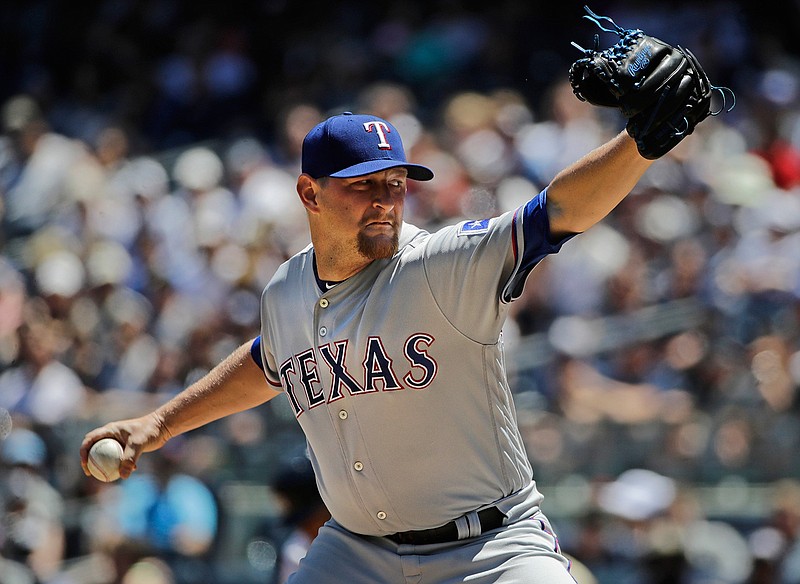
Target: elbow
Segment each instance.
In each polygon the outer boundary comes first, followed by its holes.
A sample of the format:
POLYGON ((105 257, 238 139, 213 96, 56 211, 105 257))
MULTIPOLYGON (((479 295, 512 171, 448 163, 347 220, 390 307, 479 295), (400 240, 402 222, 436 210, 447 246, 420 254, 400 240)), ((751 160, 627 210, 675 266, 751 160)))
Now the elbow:
POLYGON ((595 216, 585 210, 578 212, 570 212, 563 209, 560 205, 556 204, 550 205, 550 200, 548 200, 548 218, 551 237, 556 238, 560 238, 576 234, 583 233, 602 219, 604 215, 599 215, 595 216))

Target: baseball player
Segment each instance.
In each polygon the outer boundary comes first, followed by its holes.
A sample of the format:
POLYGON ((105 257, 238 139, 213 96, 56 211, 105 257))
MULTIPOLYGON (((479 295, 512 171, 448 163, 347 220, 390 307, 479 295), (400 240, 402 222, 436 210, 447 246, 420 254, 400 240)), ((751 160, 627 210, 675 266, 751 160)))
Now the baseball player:
MULTIPOLYGON (((305 138, 297 194, 307 213, 312 244, 281 265, 262 294, 260 336, 245 343, 205 376, 155 411, 138 418, 114 422, 86 434, 80 451, 85 473, 88 448, 102 437, 113 437, 125 445, 120 476, 129 477, 142 453, 162 447, 171 437, 284 395, 303 430, 319 490, 332 517, 320 530, 290 582, 294 584, 355 583, 499 583, 562 584, 574 582, 545 513, 520 433, 505 370, 501 330, 510 308, 537 263, 607 215, 627 195, 653 161, 685 136, 705 112, 695 110, 665 109, 664 84, 647 100, 638 77, 659 68, 651 40, 628 35, 622 48, 608 53, 609 64, 598 51, 587 51, 585 73, 572 75, 577 84, 599 70, 599 82, 608 82, 612 65, 626 77, 638 103, 627 129, 558 174, 549 185, 520 208, 490 219, 467 221, 430 233, 402 221, 408 182, 432 180, 432 170, 406 160, 400 134, 390 122, 371 115, 336 114, 313 128, 305 138), (642 52, 628 59, 637 67, 619 66, 620 55, 631 47, 642 52)), ((601 105, 626 105, 618 82, 605 94, 594 81, 578 96, 601 105)), ((682 53, 673 60, 681 67, 673 80, 697 70, 682 53)))
POLYGON ((112 423, 87 434, 80 451, 84 470, 89 446, 102 437, 114 437, 125 446, 121 477, 130 476, 141 453, 161 447, 169 438, 284 394, 304 432, 320 492, 333 518, 321 529, 291 583, 462 582, 522 582, 554 584, 573 581, 545 514, 520 433, 505 372, 501 330, 511 304, 536 263, 609 213, 631 189, 651 162, 639 156, 634 141, 624 133, 566 170, 521 208, 492 219, 466 221, 430 234, 402 221, 408 180, 432 180, 431 169, 407 162, 398 130, 387 121, 373 116, 344 113, 319 124, 306 137, 297 191, 308 215, 312 244, 282 265, 263 291, 261 333, 172 400, 145 417, 112 423))
POLYGON ((519 430, 505 370, 501 332, 508 312, 537 263, 610 213, 627 195, 653 161, 669 151, 710 114, 712 87, 693 54, 633 30, 625 30, 587 10, 590 19, 621 39, 609 50, 589 49, 569 72, 575 95, 595 105, 616 107, 628 119, 626 130, 559 173, 546 188, 521 207, 493 218, 466 221, 429 233, 402 221, 408 182, 432 180, 431 169, 407 161, 398 129, 379 117, 346 113, 333 116, 313 128, 305 138, 297 193, 308 217, 312 243, 281 266, 262 292, 260 336, 243 344, 207 375, 156 410, 142 417, 110 423, 87 434, 80 449, 84 473, 89 449, 99 439, 112 436, 125 446, 120 475, 128 478, 142 453, 160 448, 172 437, 234 413, 284 395, 304 432, 319 491, 331 514, 289 582, 293 584, 358 583, 497 583, 562 584, 574 581, 546 515, 519 430))

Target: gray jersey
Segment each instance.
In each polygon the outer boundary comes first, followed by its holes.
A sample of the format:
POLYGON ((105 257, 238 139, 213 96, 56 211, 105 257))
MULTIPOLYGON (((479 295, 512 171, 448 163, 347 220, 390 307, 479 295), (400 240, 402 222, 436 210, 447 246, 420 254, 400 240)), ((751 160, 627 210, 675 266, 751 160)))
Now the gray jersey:
POLYGON ((357 533, 375 535, 437 527, 471 511, 519 493, 538 503, 532 471, 516 422, 516 416, 505 371, 501 331, 511 302, 519 293, 525 278, 541 257, 559 250, 561 243, 548 243, 544 192, 522 208, 490 220, 465 222, 430 233, 404 223, 398 252, 390 259, 380 260, 324 293, 319 288, 313 268, 313 248, 309 247, 280 266, 262 296, 261 352, 268 382, 283 389, 306 436, 322 497, 337 522, 357 533))

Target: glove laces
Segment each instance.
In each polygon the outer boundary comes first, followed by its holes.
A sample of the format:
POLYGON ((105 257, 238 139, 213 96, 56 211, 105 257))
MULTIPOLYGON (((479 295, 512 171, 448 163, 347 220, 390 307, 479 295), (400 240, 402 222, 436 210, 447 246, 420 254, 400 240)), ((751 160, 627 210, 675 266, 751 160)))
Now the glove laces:
MULTIPOLYGON (((618 25, 610 17, 597 15, 586 4, 583 9, 588 13, 582 17, 592 22, 603 31, 617 35, 622 40, 608 50, 610 58, 619 61, 623 59, 632 44, 644 35, 643 31, 639 29, 625 29, 618 25), (601 23, 601 21, 607 21, 614 28, 608 28, 601 23)), ((588 56, 590 56, 600 51, 600 43, 599 34, 594 34, 594 45, 593 49, 586 49, 574 42, 570 44, 588 56)))
MULTIPOLYGON (((621 40, 607 50, 609 58, 618 62, 622 61, 628 53, 630 46, 641 38, 645 33, 639 29, 625 29, 614 22, 612 18, 596 14, 585 4, 584 9, 587 13, 582 17, 592 22, 604 32, 616 34, 621 40), (606 27, 602 22, 607 22, 611 28, 606 27)), ((709 112, 710 116, 716 116, 724 112, 729 112, 736 106, 736 96, 731 88, 713 85, 709 81, 708 85, 710 90, 719 94, 722 102, 718 108, 709 112), (728 103, 728 95, 732 101, 730 107, 726 107, 728 103)), ((600 52, 600 41, 599 34, 594 34, 594 49, 586 49, 575 42, 570 43, 586 56, 590 57, 600 52)), ((687 132, 690 126, 688 120, 684 117, 685 129, 672 128, 676 131, 674 136, 680 136, 687 132)), ((655 109, 657 112, 663 100, 663 94, 655 109)), ((656 112, 645 125, 649 126, 656 112)), ((678 49, 685 53, 684 49, 678 46, 678 49)))

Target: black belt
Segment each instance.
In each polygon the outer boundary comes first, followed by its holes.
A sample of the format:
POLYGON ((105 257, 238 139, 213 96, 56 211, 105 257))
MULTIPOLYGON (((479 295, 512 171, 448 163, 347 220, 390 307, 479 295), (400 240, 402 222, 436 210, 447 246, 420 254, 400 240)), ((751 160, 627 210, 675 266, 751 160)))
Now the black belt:
MULTIPOLYGON (((459 539, 459 530, 455 520, 442 526, 430 529, 400 532, 385 536, 397 544, 424 545, 451 542, 459 539)), ((477 517, 480 524, 480 534, 503 526, 505 516, 497 507, 489 507, 478 512, 477 517)))

